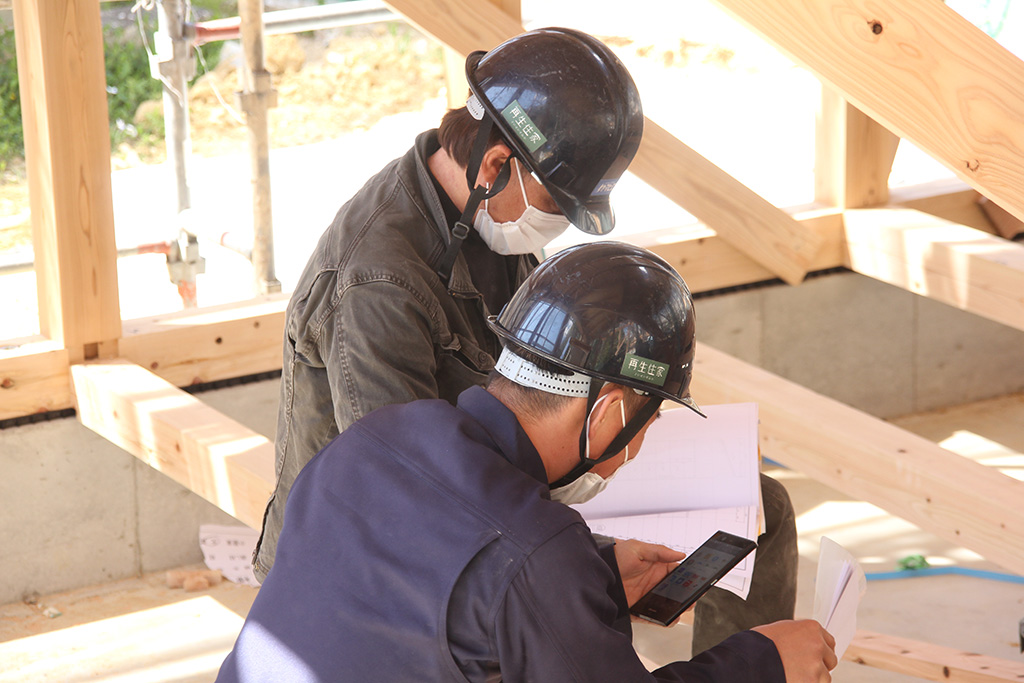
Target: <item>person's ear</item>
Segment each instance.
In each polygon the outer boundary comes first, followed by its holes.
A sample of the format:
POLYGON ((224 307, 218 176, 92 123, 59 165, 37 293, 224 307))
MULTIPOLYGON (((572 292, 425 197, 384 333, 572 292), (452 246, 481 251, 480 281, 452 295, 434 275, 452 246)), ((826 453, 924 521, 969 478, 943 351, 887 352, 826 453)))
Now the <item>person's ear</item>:
POLYGON ((623 388, 609 384, 604 387, 600 393, 591 414, 588 434, 591 441, 595 441, 599 434, 613 428, 611 435, 608 439, 609 444, 622 428, 620 403, 624 400, 623 388))
POLYGON ((493 186, 496 178, 509 157, 512 155, 512 150, 504 142, 498 142, 487 149, 481 162, 476 181, 478 186, 485 184, 489 187, 493 186))

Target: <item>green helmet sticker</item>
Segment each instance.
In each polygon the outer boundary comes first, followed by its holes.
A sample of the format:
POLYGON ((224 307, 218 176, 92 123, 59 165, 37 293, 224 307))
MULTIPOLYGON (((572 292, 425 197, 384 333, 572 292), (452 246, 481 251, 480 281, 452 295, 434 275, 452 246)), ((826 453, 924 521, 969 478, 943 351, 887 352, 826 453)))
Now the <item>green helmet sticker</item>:
POLYGON ((517 100, 513 100, 502 112, 502 116, 508 123, 516 134, 531 153, 535 152, 541 146, 546 143, 547 139, 537 128, 517 100))
POLYGON ((669 369, 669 365, 631 354, 627 353, 620 372, 622 376, 647 382, 660 386, 664 385, 667 378, 669 369))

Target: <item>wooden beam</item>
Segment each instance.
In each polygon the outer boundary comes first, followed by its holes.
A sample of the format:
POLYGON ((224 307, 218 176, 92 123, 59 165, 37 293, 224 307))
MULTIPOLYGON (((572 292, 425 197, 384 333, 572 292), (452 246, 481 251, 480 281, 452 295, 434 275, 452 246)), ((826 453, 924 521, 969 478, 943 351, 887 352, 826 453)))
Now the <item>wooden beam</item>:
POLYGON ((111 188, 109 130, 100 6, 93 0, 14 0, 14 19, 37 281, 41 333, 67 347, 72 360, 116 354, 116 341, 121 331, 111 188))
POLYGON ((73 365, 71 371, 79 420, 86 426, 253 528, 260 528, 266 504, 275 482, 273 444, 265 437, 252 431, 135 364, 120 360, 73 365))
POLYGON ((899 142, 899 138, 852 105, 830 88, 822 87, 820 108, 816 122, 815 201, 842 208, 858 208, 886 204, 889 196, 888 180, 899 142))
POLYGON ((710 227, 733 247, 787 283, 798 284, 808 272, 823 242, 817 234, 801 225, 680 141, 664 129, 647 118, 640 149, 629 170, 710 227))
MULTIPOLYGON (((691 291, 695 293, 771 280, 777 277, 774 273, 748 256, 710 229, 701 224, 641 233, 627 236, 622 239, 651 250, 667 260, 682 275, 691 291)), ((845 242, 841 212, 835 209, 802 211, 793 215, 794 220, 820 237, 822 245, 814 259, 808 265, 811 270, 824 270, 845 265, 845 242)))
POLYGON ((38 413, 67 409, 71 405, 68 352, 51 341, 28 345, 0 354, 0 421, 38 413))
POLYGON ((981 194, 961 180, 953 178, 910 186, 890 188, 890 206, 915 209, 949 221, 987 232, 994 232, 993 226, 978 203, 981 194))
POLYGON ((845 225, 849 267, 858 272, 1015 328, 1024 331, 1024 245, 910 209, 860 209, 845 212, 845 225))
POLYGON ((718 4, 844 95, 855 106, 903 138, 908 139, 954 171, 959 177, 1018 217, 1024 219, 1024 79, 1024 63, 943 3, 927 0, 715 0, 718 4))
POLYGON ((953 683, 991 683, 1024 680, 1024 663, 948 648, 903 638, 858 630, 844 656, 844 660, 931 681, 941 681, 953 683))
POLYGON ((764 455, 858 500, 868 501, 938 536, 972 550, 1014 572, 1024 574, 1024 518, 1018 513, 1024 496, 1024 483, 942 448, 932 442, 702 344, 698 347, 691 391, 697 403, 757 402, 759 406, 761 451, 764 455))
MULTIPOLYGON (((649 119, 645 119, 645 127, 641 146, 630 167, 632 172, 713 229, 733 246, 786 282, 797 284, 806 275, 821 243, 815 232, 805 229, 780 210, 737 181, 649 119)), ((385 3, 420 29, 463 55, 475 50, 489 49, 524 31, 520 22, 491 4, 462 0, 389 0, 385 3)))
MULTIPOLYGON (((153 372, 178 387, 281 369, 281 346, 287 295, 274 295, 197 311, 189 310, 156 317, 125 321, 119 347, 121 356, 153 372)), ((743 254, 705 227, 693 225, 632 235, 630 241, 653 250, 674 265, 685 278, 693 293, 773 279, 775 275, 743 254)), ((10 419, 38 412, 60 410, 72 407, 67 353, 57 353, 57 344, 31 344, 0 355, 0 382, 9 378, 8 390, 0 390, 0 419, 10 419)), ((814 270, 837 267, 846 263, 841 213, 830 210, 805 210, 795 213, 793 218, 818 234, 825 245, 811 265, 814 270)))
POLYGON ((124 335, 120 343, 122 357, 147 369, 174 385, 183 386, 281 369, 282 360, 282 343, 287 295, 267 295, 241 305, 226 305, 197 311, 187 311, 172 315, 125 322, 124 335))

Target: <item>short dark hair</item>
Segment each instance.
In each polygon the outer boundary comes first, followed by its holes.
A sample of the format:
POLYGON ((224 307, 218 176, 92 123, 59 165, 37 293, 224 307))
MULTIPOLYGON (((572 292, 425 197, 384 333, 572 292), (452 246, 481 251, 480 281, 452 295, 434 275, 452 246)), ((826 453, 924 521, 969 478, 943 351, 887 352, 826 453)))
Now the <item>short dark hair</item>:
MULTIPOLYGON (((451 109, 444 115, 438 129, 438 141, 447 154, 461 167, 468 166, 473 147, 479 128, 479 121, 473 118, 465 106, 457 109, 451 109)), ((489 148, 504 140, 497 126, 491 128, 488 144, 489 148)))

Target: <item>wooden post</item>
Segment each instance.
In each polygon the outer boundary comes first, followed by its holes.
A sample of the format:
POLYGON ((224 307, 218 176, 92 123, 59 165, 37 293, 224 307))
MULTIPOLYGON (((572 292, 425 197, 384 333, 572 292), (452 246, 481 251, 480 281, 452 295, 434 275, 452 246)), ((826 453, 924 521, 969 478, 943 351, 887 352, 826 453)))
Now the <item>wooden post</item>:
POLYGON ((271 84, 271 74, 265 69, 263 43, 263 13, 264 5, 262 0, 240 0, 239 11, 244 59, 239 68, 242 90, 238 95, 240 108, 245 112, 251 163, 254 239, 251 257, 258 293, 280 292, 281 286, 275 275, 271 202, 268 110, 277 105, 277 95, 271 84))
POLYGON ((41 332, 67 348, 71 362, 82 359, 114 356, 121 332, 110 172, 110 150, 102 30, 99 5, 95 0, 15 0, 13 8, 36 268, 41 332))
POLYGON ((816 123, 815 162, 815 201, 841 208, 861 208, 882 205, 888 201, 888 179, 900 139, 849 103, 833 90, 823 85, 819 113, 816 123))

